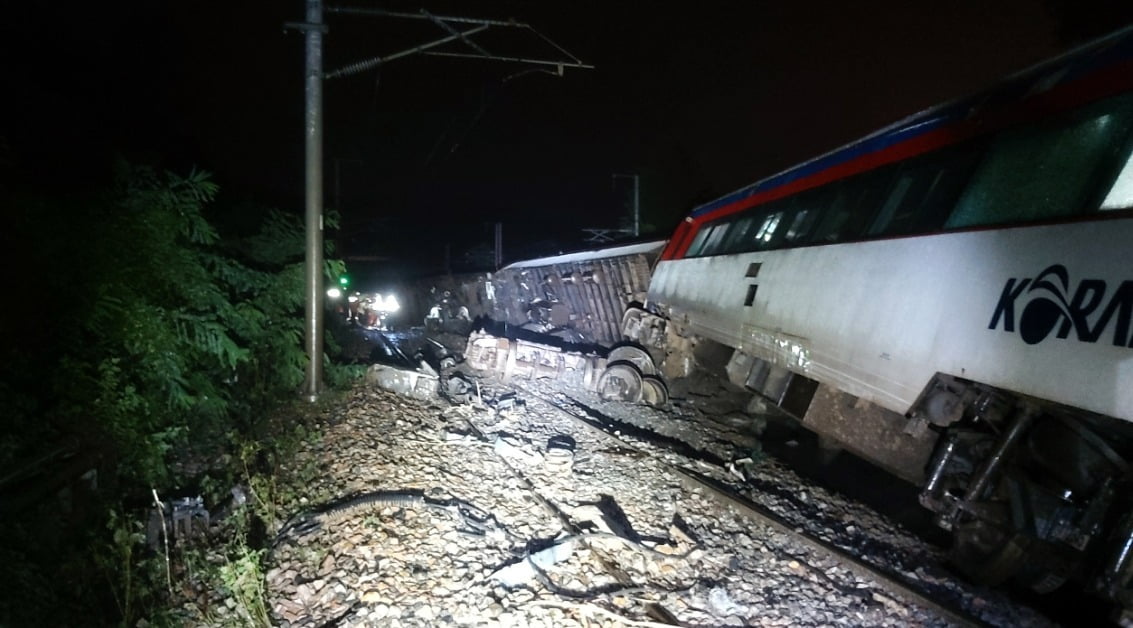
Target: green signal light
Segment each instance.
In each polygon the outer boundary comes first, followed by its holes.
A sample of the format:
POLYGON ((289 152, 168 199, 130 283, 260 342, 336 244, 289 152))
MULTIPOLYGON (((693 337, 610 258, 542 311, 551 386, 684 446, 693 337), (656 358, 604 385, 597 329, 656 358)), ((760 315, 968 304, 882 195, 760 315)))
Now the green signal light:
POLYGON ((342 286, 348 286, 350 282, 349 278, 345 276, 343 276, 339 278, 339 284, 342 286))

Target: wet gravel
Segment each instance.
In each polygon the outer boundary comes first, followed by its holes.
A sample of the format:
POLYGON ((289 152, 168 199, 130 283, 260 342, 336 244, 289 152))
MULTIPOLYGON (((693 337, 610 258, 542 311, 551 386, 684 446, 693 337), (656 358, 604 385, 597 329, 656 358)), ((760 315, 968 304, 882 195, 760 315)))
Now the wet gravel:
MULTIPOLYGON (((525 402, 499 411, 487 405, 416 401, 367 386, 359 386, 328 419, 321 437, 303 448, 283 473, 316 478, 296 488, 306 496, 304 508, 313 512, 347 497, 378 491, 404 491, 442 503, 456 498, 494 516, 477 532, 452 511, 408 505, 376 505, 327 521, 315 532, 280 536, 271 551, 265 585, 273 621, 280 626, 589 626, 662 625, 674 619, 685 626, 944 626, 949 622, 931 611, 904 603, 873 582, 841 567, 836 560, 725 507, 681 482, 659 459, 740 487, 748 498, 771 509, 793 524, 926 585, 926 590, 958 601, 992 625, 1050 625, 1042 617, 995 594, 956 582, 941 567, 937 551, 865 507, 811 485, 771 458, 759 455, 757 438, 724 424, 701 421, 686 406, 662 410, 600 401, 579 390, 561 391, 545 382, 523 382, 517 397, 525 402), (624 425, 655 431, 689 445, 685 455, 623 432, 632 448, 619 446, 540 401, 538 395, 558 395, 561 403, 577 401, 624 425), (753 462, 728 469, 725 463, 745 458, 753 462), (534 568, 528 558, 554 556, 534 568)), ((486 401, 517 389, 483 379, 480 391, 486 401)))

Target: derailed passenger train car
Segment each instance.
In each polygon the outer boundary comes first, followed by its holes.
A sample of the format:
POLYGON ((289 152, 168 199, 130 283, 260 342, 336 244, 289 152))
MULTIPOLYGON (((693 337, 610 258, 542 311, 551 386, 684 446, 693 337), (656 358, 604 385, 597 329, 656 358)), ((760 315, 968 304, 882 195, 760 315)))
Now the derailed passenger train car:
POLYGON ((728 371, 789 410, 816 433, 922 486, 921 501, 954 536, 956 564, 980 581, 997 583, 1012 579, 1045 592, 1072 578, 1130 608, 1133 567, 1133 256, 1133 30, 1127 29, 1006 80, 982 94, 920 113, 858 141, 697 208, 678 227, 653 271, 646 309, 626 312, 625 330, 664 361, 680 358, 672 338, 706 338, 736 348, 728 371))

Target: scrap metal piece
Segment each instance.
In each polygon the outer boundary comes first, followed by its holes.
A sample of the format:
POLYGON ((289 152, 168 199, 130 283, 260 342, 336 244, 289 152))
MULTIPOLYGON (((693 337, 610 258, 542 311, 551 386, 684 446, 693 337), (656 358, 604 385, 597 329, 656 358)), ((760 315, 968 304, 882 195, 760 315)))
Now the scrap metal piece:
POLYGON ((173 538, 185 538, 197 532, 207 531, 209 524, 209 512, 204 507, 202 497, 198 496, 194 498, 187 497, 171 501, 172 511, 171 515, 172 525, 173 538))
POLYGON ((565 540, 539 551, 527 555, 519 561, 502 566, 490 575, 491 579, 508 588, 514 588, 525 584, 535 578, 538 569, 545 569, 555 564, 569 559, 574 553, 576 542, 575 538, 569 537, 565 540))
POLYGON ((568 435, 559 434, 551 437, 548 441, 544 455, 544 467, 554 472, 562 474, 569 474, 572 469, 575 455, 576 441, 568 435))
POLYGON ((146 526, 146 542, 149 547, 156 549, 166 533, 175 542, 195 536, 207 534, 210 523, 210 513, 204 506, 203 497, 186 497, 160 503, 161 509, 151 508, 146 526))
POLYGON ((379 364, 373 364, 366 370, 365 381, 380 388, 406 396, 423 400, 429 400, 436 396, 440 386, 440 381, 437 375, 379 364))

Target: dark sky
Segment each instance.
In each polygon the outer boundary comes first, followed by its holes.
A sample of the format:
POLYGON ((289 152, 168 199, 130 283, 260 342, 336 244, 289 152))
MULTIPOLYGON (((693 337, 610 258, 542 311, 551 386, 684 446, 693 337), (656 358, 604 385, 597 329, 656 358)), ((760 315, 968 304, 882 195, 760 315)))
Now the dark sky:
MULTIPOLYGON (((516 19, 528 23, 597 69, 567 71, 562 77, 526 72, 515 64, 418 56, 325 84, 327 206, 341 205, 351 254, 398 254, 398 245, 439 254, 447 240, 459 248, 490 239, 488 223, 501 220, 509 243, 572 238, 581 226, 614 227, 626 212, 628 195, 613 190, 612 174, 639 173, 644 218, 666 232, 688 208, 828 150, 932 104, 971 92, 1092 36, 1114 30, 1133 17, 1126 3, 1097 0, 1009 0, 933 3, 892 0, 852 2, 705 2, 689 3, 558 1, 417 2, 354 0, 353 4, 455 16, 516 19)), ((0 149, 5 174, 23 184, 62 189, 100 179, 112 155, 180 170, 195 166, 214 172, 228 202, 248 201, 298 211, 302 208, 302 36, 282 31, 283 22, 302 20, 303 1, 228 2, 26 2, 8 11, 3 28, 6 74, 0 149)), ((427 22, 331 15, 326 43, 327 70, 373 55, 389 54, 445 35, 427 22)), ((497 54, 555 55, 524 31, 497 30, 477 38, 497 54)))

